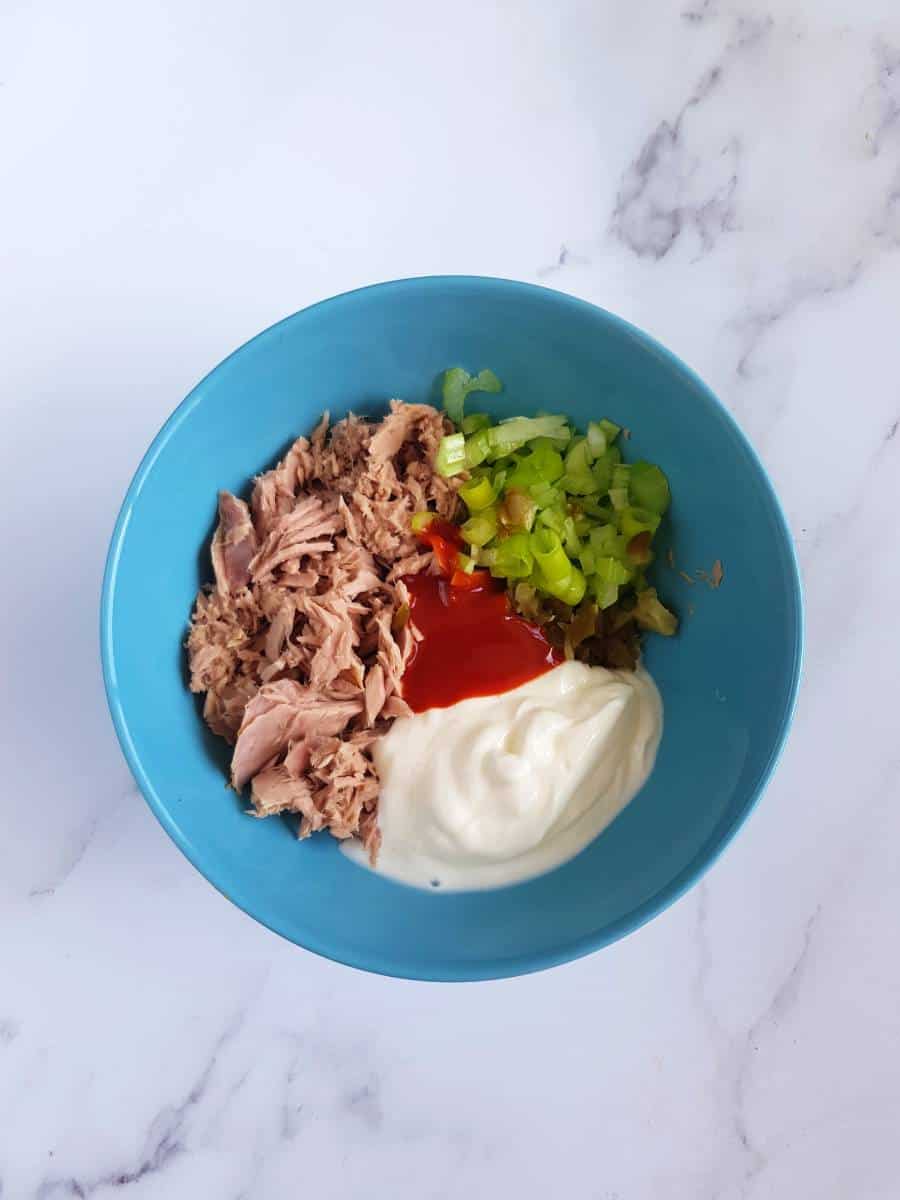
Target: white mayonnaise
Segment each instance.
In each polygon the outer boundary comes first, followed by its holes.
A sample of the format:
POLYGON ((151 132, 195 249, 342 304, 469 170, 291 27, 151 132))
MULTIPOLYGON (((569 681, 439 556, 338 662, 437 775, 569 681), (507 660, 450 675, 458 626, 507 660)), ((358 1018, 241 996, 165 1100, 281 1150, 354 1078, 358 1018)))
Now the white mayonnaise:
MULTIPOLYGON (((504 694, 470 699, 396 721, 374 750, 381 783, 379 818, 383 839, 376 870, 417 886, 464 890, 500 886, 538 875, 568 860, 595 838, 638 792, 652 770, 662 730, 662 703, 647 671, 615 672, 570 661, 504 694)), ((344 843, 351 858, 365 862, 359 843, 344 843)))

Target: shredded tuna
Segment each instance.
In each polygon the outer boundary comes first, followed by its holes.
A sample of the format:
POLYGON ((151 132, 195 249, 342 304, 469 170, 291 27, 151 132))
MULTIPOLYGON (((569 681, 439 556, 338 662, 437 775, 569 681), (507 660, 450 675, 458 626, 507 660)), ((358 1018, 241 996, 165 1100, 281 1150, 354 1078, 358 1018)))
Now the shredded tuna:
POLYGON ((301 838, 325 828, 338 838, 360 836, 374 862, 380 842, 377 820, 378 780, 371 747, 397 717, 411 713, 402 696, 401 678, 414 646, 414 632, 407 621, 409 596, 401 576, 433 568, 432 555, 418 545, 409 525, 412 512, 428 507, 450 519, 456 508, 456 483, 437 476, 433 465, 445 418, 433 407, 392 401, 389 414, 376 426, 351 415, 330 429, 327 413, 309 439, 300 436, 277 467, 256 478, 249 505, 225 491, 219 495, 219 523, 210 546, 215 585, 198 593, 187 643, 192 691, 205 694, 203 714, 212 731, 234 743, 230 780, 238 792, 248 784, 255 815, 297 814, 301 838))

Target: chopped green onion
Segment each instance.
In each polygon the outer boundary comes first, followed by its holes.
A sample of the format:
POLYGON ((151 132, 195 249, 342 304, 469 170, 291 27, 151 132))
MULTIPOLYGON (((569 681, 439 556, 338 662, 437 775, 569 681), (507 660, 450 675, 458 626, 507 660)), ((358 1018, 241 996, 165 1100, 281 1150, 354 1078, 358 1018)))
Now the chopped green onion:
POLYGON ((595 573, 603 582, 620 585, 629 582, 633 572, 617 559, 612 557, 598 556, 595 563, 595 573))
POLYGON ((448 477, 456 474, 465 469, 467 465, 466 444, 464 434, 458 433, 445 436, 441 439, 436 457, 435 468, 441 476, 448 477))
POLYGON ((418 511, 413 514, 410 522, 411 528, 414 533, 420 533, 432 523, 436 518, 436 513, 429 511, 418 511))
POLYGON ((529 534, 522 532, 511 535, 499 542, 491 569, 493 575, 509 578, 526 578, 531 574, 534 564, 534 558, 530 547, 529 534))
POLYGON ((460 531, 464 540, 472 546, 483 547, 497 534, 497 517, 496 510, 492 508, 487 508, 478 512, 463 524, 460 531))
POLYGON ((459 489, 459 494, 465 503, 470 512, 477 512, 490 506, 496 499, 496 493, 489 479, 483 477, 465 484, 459 489))
POLYGON ((572 564, 563 548, 559 535, 551 529, 543 528, 532 532, 530 544, 531 550, 545 580, 551 584, 567 579, 572 569, 572 564))
POLYGON ((667 478, 658 466, 642 461, 632 464, 628 487, 633 504, 661 515, 668 509, 670 501, 670 491, 667 478))
POLYGON ((464 417, 461 423, 461 430, 467 436, 489 427, 491 423, 490 418, 487 413, 470 413, 464 417))
POLYGON ((565 584, 561 586, 557 594, 559 599, 572 607, 577 606, 584 597, 586 590, 586 579, 583 573, 573 564, 571 573, 565 584))

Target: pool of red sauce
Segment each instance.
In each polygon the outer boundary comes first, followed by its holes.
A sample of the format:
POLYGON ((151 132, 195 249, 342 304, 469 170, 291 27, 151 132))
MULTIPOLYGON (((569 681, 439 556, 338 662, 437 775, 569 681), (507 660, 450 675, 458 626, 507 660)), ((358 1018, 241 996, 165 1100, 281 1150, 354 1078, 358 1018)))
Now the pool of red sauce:
POLYGON ((411 619, 422 636, 403 675, 403 696, 415 713, 436 707, 445 707, 467 698, 502 693, 550 670, 562 660, 557 650, 547 641, 539 627, 511 613, 503 583, 492 579, 474 590, 454 587, 442 576, 420 574, 404 578, 411 595, 411 619))

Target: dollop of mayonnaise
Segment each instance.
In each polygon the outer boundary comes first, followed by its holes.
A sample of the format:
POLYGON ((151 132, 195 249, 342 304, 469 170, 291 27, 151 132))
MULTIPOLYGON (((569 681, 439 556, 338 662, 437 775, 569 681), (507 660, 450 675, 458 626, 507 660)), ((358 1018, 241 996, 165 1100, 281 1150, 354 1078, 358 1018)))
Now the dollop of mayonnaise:
MULTIPOLYGON (((598 835, 638 792, 652 770, 662 731, 662 702, 650 675, 640 667, 636 672, 614 671, 570 661, 506 693, 471 699, 397 720, 373 751, 381 783, 379 822, 383 838, 376 870, 409 884, 462 891, 501 886, 543 873, 571 858, 598 835)), ((356 861, 365 861, 358 843, 345 848, 356 861)))

